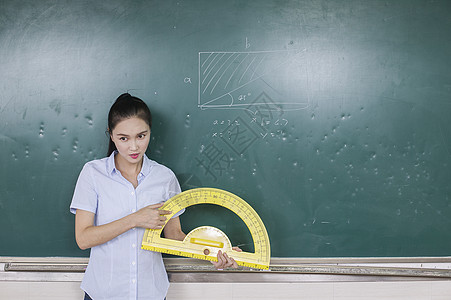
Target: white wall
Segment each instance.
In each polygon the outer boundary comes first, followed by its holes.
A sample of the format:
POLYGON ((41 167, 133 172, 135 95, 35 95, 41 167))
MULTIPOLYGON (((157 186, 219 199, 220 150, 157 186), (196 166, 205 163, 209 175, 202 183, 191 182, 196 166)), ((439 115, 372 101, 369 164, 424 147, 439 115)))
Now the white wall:
MULTIPOLYGON (((270 284, 262 283, 172 283, 166 299, 171 300, 233 300, 266 299, 270 300, 279 299, 289 300, 293 299, 302 300, 380 300, 388 299, 393 300, 451 300, 451 281, 425 281, 397 282, 342 282, 274 283, 270 284)), ((8 282, 2 281, 0 285, 0 300, 46 300, 50 299, 79 300, 83 299, 83 293, 79 288, 80 282, 8 282)))
MULTIPOLYGON (((392 300, 451 300, 451 277, 448 272, 445 278, 437 278, 382 276, 371 276, 304 274, 292 276, 282 280, 271 272, 267 273, 257 272, 265 276, 264 282, 255 278, 252 272, 246 273, 204 272, 198 277, 190 273, 176 272, 170 276, 172 282, 167 296, 167 300, 242 300, 246 299, 277 300, 289 300, 293 299, 304 300, 392 300)), ((75 268, 86 265, 88 259, 70 258, 0 258, 0 300, 45 300, 52 299, 79 300, 83 299, 83 293, 79 288, 83 272, 41 272, 5 271, 6 265, 10 262, 19 263, 24 262, 25 266, 63 266, 71 268, 75 268)), ((354 260, 351 264, 378 266, 386 266, 400 268, 423 268, 447 271, 451 269, 450 259, 447 258, 440 262, 419 262, 391 261, 384 263, 369 260, 368 262, 354 260)), ((313 261, 288 259, 285 263, 282 259, 271 261, 277 264, 302 264, 323 262, 330 266, 333 262, 329 260, 313 261)), ((350 261, 346 259, 334 265, 349 265, 350 261)), ((203 263, 195 260, 188 261, 187 265, 194 265, 203 263)), ((170 268, 172 262, 165 260, 166 266, 170 268)), ((180 265, 179 261, 175 260, 173 264, 180 265)))

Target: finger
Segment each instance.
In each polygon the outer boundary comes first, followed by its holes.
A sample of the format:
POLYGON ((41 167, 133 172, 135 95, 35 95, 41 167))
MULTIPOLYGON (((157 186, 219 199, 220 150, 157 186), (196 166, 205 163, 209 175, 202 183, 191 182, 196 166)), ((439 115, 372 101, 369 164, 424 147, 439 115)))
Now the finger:
POLYGON ((223 260, 223 254, 221 250, 219 250, 217 254, 218 263, 221 263, 223 260))
POLYGON ((147 224, 149 225, 145 227, 147 228, 154 229, 162 229, 164 225, 164 223, 157 221, 159 222, 154 222, 147 224))
POLYGON ((221 264, 219 261, 210 261, 210 262, 216 269, 220 270, 222 269, 221 264))
POLYGON ((236 268, 238 268, 238 265, 236 261, 232 258, 231 259, 231 263, 232 263, 231 267, 236 268))
POLYGON ((230 265, 229 260, 230 260, 227 254, 226 253, 222 253, 221 259, 222 259, 221 263, 222 263, 221 267, 224 268, 228 268, 230 265))
POLYGON ((214 261, 210 261, 210 262, 215 268, 219 270, 221 268, 218 267, 218 263, 214 261))
POLYGON ((224 253, 224 257, 226 261, 225 265, 227 266, 225 267, 231 267, 233 264, 233 259, 228 256, 227 253, 224 253))
POLYGON ((147 206, 147 208, 156 209, 157 209, 163 206, 165 204, 162 202, 160 203, 159 203, 147 206))
POLYGON ((232 247, 232 250, 239 252, 242 252, 242 249, 238 247, 232 247))
POLYGON ((219 249, 217 256, 218 261, 217 264, 217 268, 223 268, 226 263, 226 260, 225 260, 223 252, 220 250, 219 249))
POLYGON ((167 215, 172 213, 172 211, 164 210, 158 210, 159 214, 162 215, 167 215))
POLYGON ((236 261, 231 257, 226 254, 228 253, 224 253, 224 256, 226 259, 227 260, 226 267, 229 267, 238 268, 238 265, 236 261))

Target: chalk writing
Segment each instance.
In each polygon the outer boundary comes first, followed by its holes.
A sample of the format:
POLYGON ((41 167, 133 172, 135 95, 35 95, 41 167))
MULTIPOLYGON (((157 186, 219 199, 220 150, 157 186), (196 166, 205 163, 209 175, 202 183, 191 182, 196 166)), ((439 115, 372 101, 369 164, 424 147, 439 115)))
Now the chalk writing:
MULTIPOLYGON (((229 145, 233 143, 235 145, 237 136, 239 136, 243 144, 245 139, 251 144, 253 144, 255 135, 258 138, 274 138, 284 136, 284 128, 288 125, 289 121, 282 115, 284 114, 283 110, 276 111, 272 110, 263 110, 257 109, 255 112, 245 111, 247 116, 233 119, 215 119, 212 123, 214 131, 211 136, 213 138, 219 138, 226 139, 229 145), (242 126, 242 129, 237 127, 242 126), (228 126, 225 129, 224 126, 228 126)), ((265 94, 264 93, 259 97, 264 99, 256 101, 264 101, 268 107, 274 104, 271 99, 265 94)), ((234 149, 238 154, 243 154, 242 151, 234 149)))
MULTIPOLYGON (((308 107, 308 96, 303 100, 298 97, 295 99, 288 95, 293 95, 297 93, 284 91, 287 87, 296 90, 300 83, 299 78, 292 78, 293 72, 305 69, 303 56, 306 49, 301 50, 267 51, 241 52, 199 52, 199 72, 198 107, 202 109, 239 109, 248 110, 255 114, 256 109, 261 110, 280 110, 282 106, 287 110, 293 110, 304 109, 308 107), (273 105, 268 105, 261 96, 252 92, 256 90, 278 98, 273 105)), ((300 76, 304 83, 308 84, 306 73, 300 76)), ((250 47, 250 43, 246 37, 246 49, 250 47)))
POLYGON ((238 127, 240 124, 240 123, 238 119, 233 120, 227 119, 229 120, 215 120, 213 121, 213 125, 229 125, 229 126, 233 124, 237 125, 238 127))
POLYGON ((239 155, 243 154, 258 138, 258 134, 248 125, 244 122, 242 118, 239 117, 233 121, 222 133, 223 133, 221 137, 226 144, 236 153, 239 155))
MULTIPOLYGON (((306 71, 306 63, 304 55, 306 49, 301 50, 267 51, 227 52, 199 52, 198 106, 202 110, 209 109, 242 110, 233 117, 219 117, 211 121, 210 144, 201 145, 201 151, 195 162, 199 168, 203 169, 206 175, 216 180, 231 170, 232 161, 242 158, 251 147, 255 147, 259 141, 265 140, 265 145, 270 140, 285 140, 288 135, 289 118, 285 116, 285 111, 304 109, 309 106, 308 80, 308 75, 306 71)), ((245 43, 246 50, 251 47, 250 40, 246 36, 245 43)), ((184 83, 192 84, 191 78, 186 77, 184 83)))
MULTIPOLYGON (((261 120, 260 122, 260 126, 267 126, 271 125, 284 127, 288 124, 288 120, 283 118, 282 119, 278 119, 274 121, 272 120, 261 120)), ((257 123, 257 117, 252 117, 251 123, 257 123)))

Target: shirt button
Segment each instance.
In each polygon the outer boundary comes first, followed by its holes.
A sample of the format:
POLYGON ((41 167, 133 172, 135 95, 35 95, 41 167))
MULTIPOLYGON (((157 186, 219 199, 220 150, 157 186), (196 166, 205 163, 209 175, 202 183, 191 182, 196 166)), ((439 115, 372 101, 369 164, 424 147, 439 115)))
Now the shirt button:
POLYGON ((136 283, 136 280, 134 279, 133 278, 132 283, 136 283))
POLYGON ((136 193, 132 192, 131 191, 131 195, 134 195, 136 193))
POLYGON ((134 209, 132 209, 133 214, 135 212, 137 211, 134 209))
POLYGON ((132 248, 136 248, 136 244, 132 244, 132 248))
POLYGON ((135 260, 134 262, 133 260, 132 265, 135 266, 136 264, 135 260))

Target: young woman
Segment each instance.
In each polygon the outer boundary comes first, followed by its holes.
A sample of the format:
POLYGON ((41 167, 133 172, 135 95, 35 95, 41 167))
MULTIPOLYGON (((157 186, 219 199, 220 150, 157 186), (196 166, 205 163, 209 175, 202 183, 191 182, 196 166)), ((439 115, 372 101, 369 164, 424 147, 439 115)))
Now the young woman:
MULTIPOLYGON (((78 178, 70 208, 75 215, 75 235, 78 246, 82 249, 91 248, 89 263, 81 287, 85 292, 85 299, 106 299, 110 300, 137 299, 161 300, 165 298, 169 284, 161 253, 144 250, 140 247, 145 228, 160 229, 165 224, 167 211, 159 209, 166 200, 181 192, 179 184, 173 172, 168 168, 149 159, 145 154, 150 140, 151 130, 151 113, 146 104, 140 99, 127 94, 119 96, 109 111, 108 118, 109 148, 107 157, 86 163, 78 178)), ((166 238, 181 240, 186 236, 181 229, 179 216, 184 211, 179 211, 164 226, 164 234, 166 238)), ((236 262, 224 253, 218 253, 218 262, 212 262, 216 268, 237 267, 236 262)))

